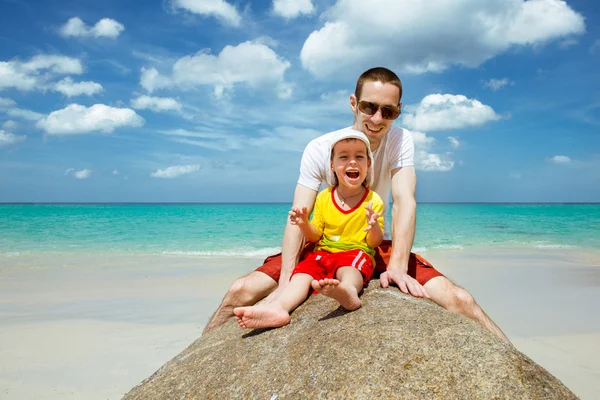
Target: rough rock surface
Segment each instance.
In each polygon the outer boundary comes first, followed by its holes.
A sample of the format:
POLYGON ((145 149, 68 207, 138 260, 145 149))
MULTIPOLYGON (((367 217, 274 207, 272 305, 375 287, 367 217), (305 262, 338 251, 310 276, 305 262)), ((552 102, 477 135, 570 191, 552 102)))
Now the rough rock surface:
POLYGON ((233 320, 203 336, 126 395, 125 399, 320 399, 372 399, 376 398, 431 399, 564 399, 577 398, 560 381, 524 355, 467 318, 450 313, 428 300, 414 298, 403 294, 397 288, 381 289, 378 281, 372 281, 362 296, 363 308, 353 312, 347 312, 337 307, 336 302, 321 295, 314 295, 294 312, 289 326, 268 330, 243 330, 233 320))

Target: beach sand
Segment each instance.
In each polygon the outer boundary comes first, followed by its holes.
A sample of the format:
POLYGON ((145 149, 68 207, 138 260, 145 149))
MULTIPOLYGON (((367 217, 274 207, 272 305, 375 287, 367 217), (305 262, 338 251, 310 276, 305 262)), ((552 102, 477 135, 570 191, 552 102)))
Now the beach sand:
MULTIPOLYGON (((38 256, 0 256, 0 399, 118 399, 199 337, 204 326, 229 286, 236 278, 252 270, 262 260, 254 258, 211 258, 187 256, 58 254, 38 256)), ((597 310, 600 299, 600 254, 572 249, 506 249, 488 250, 447 250, 429 251, 422 254, 451 279, 469 290, 480 304, 520 350, 553 374, 582 399, 594 399, 600 391, 600 321, 597 310)))

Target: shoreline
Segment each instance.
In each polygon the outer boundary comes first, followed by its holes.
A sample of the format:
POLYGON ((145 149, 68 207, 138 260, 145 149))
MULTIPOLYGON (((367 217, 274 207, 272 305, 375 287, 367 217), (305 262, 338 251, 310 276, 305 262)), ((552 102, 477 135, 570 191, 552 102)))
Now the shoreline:
MULTIPOLYGON (((257 267, 264 257, 203 257, 183 255, 148 255, 80 254, 64 253, 51 256, 47 254, 0 257, 0 397, 8 399, 44 398, 49 399, 118 399, 199 337, 205 324, 232 282, 257 267)), ((600 359, 600 323, 595 305, 600 304, 600 251, 581 251, 577 249, 523 249, 505 247, 492 249, 431 250, 421 253, 450 279, 470 291, 485 311, 501 327, 517 348, 554 375, 582 399, 591 399, 600 389, 600 359)))

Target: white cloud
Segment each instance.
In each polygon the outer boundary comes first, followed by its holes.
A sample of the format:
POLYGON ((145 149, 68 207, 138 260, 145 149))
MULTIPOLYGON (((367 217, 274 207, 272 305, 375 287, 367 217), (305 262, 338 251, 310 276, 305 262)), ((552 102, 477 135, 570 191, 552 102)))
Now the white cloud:
POLYGON ((463 95, 439 94, 432 94, 423 98, 420 104, 405 107, 406 112, 403 115, 403 121, 404 125, 411 129, 432 131, 465 128, 482 125, 491 121, 499 120, 501 117, 495 113, 491 107, 483 104, 477 100, 473 99, 469 99, 463 95))
POLYGON ((14 131, 18 126, 18 125, 15 121, 9 120, 8 120, 4 122, 2 126, 4 130, 10 131, 14 131))
POLYGON ((79 170, 75 170, 74 168, 70 168, 65 171, 65 175, 71 175, 75 177, 77 179, 86 179, 92 176, 92 170, 87 169, 79 170))
POLYGON ((44 130, 49 134, 56 135, 80 134, 97 131, 109 133, 113 132, 116 128, 125 126, 136 127, 142 126, 145 122, 143 118, 130 109, 126 108, 116 108, 100 104, 96 104, 88 108, 84 106, 76 104, 71 104, 63 109, 51 113, 37 123, 38 127, 44 130))
POLYGON ((83 73, 83 67, 79 59, 64 56, 54 55, 38 55, 26 62, 22 62, 17 60, 5 62, 0 62, 0 90, 10 88, 14 88, 19 90, 28 91, 35 89, 45 89, 45 82, 52 79, 53 75, 63 74, 79 74, 83 73), (40 72, 44 72, 43 76, 40 72))
POLYGON ((484 87, 490 88, 491 90, 496 91, 508 85, 515 85, 513 84, 515 83, 507 78, 499 79, 495 79, 493 78, 488 81, 484 82, 484 87))
POLYGON ((212 85, 215 89, 215 96, 223 95, 223 91, 232 87, 236 84, 245 83, 255 88, 275 88, 280 98, 290 97, 294 86, 284 80, 284 73, 291 66, 290 62, 280 57, 269 47, 261 43, 247 41, 236 46, 226 45, 218 55, 212 55, 203 50, 193 55, 182 57, 173 65, 171 76, 161 76, 155 68, 142 68, 141 86, 151 93, 155 90, 166 87, 177 86, 183 89, 203 85, 212 85))
POLYGON ((125 28, 121 23, 109 18, 104 18, 100 20, 92 27, 87 26, 81 19, 77 17, 70 18, 61 28, 59 33, 66 37, 93 37, 97 38, 102 37, 106 37, 112 39, 116 39, 125 28))
POLYGON ((237 11, 236 7, 223 0, 172 0, 172 3, 175 8, 180 8, 196 14, 215 17, 225 24, 237 27, 241 25, 241 17, 237 11))
POLYGON ((546 160, 549 162, 555 164, 561 165, 568 164, 571 162, 571 158, 567 156, 559 155, 557 155, 546 160))
POLYGON ((0 109, 11 108, 15 106, 16 104, 16 102, 11 99, 7 98, 0 97, 0 109))
POLYGON ((448 139, 450 143, 453 148, 457 148, 460 147, 460 143, 457 137, 453 137, 451 135, 448 139))
POLYGON ((458 2, 443 0, 370 0, 369 10, 386 10, 378 14, 374 24, 372 13, 366 12, 364 0, 339 0, 325 15, 326 20, 322 28, 311 33, 304 43, 300 56, 303 67, 317 76, 326 76, 339 73, 346 68, 365 69, 374 65, 387 65, 402 72, 419 73, 441 71, 453 65, 475 67, 513 47, 543 44, 553 40, 568 38, 585 32, 584 17, 572 9, 563 0, 463 0, 458 2))
POLYGON ((14 108, 7 110, 7 115, 14 118, 19 118, 32 121, 37 121, 44 117, 44 114, 39 113, 29 110, 17 108, 14 108))
POLYGON ((561 49, 565 49, 573 46, 579 43, 578 42, 578 41, 572 38, 568 38, 559 42, 559 46, 561 49))
POLYGON ((113 170, 112 174, 114 175, 118 175, 121 173, 116 169, 114 170, 113 170))
POLYGON ((7 132, 3 130, 0 130, 0 147, 4 147, 16 144, 21 142, 25 140, 27 136, 21 135, 17 135, 7 132))
POLYGON ((314 12, 314 8, 311 0, 273 0, 273 13, 287 19, 292 19, 297 17, 301 15, 309 15, 314 12))
POLYGON ((153 173, 151 173, 151 177, 158 178, 174 178, 195 172, 197 172, 202 167, 197 164, 195 165, 181 165, 171 166, 167 168, 162 170, 160 169, 153 173))
POLYGON ((433 172, 447 172, 453 169, 455 163, 452 159, 452 153, 440 154, 436 154, 431 152, 436 143, 436 139, 428 136, 424 133, 417 131, 412 131, 412 135, 415 147, 415 168, 418 170, 433 172))
POLYGON ((149 109, 155 112, 174 111, 180 112, 182 109, 182 105, 176 100, 172 98, 153 97, 144 95, 132 100, 131 101, 131 106, 135 109, 149 109))
POLYGON ((97 93, 103 91, 102 85, 92 81, 73 82, 73 80, 69 77, 68 77, 58 82, 54 85, 54 89, 70 98, 71 97, 82 95, 86 95, 90 96, 97 93))
POLYGON ((591 54, 595 54, 600 52, 600 39, 598 39, 591 45, 589 50, 591 54))

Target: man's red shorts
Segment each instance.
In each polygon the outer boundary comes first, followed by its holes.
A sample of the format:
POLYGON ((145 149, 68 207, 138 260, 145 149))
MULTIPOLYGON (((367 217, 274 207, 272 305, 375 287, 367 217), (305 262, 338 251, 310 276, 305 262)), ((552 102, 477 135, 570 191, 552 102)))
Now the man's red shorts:
POLYGON ((363 277, 363 284, 367 283, 373 275, 374 270, 370 256, 359 249, 344 251, 335 253, 331 253, 326 251, 314 251, 308 254, 306 258, 298 263, 292 274, 304 273, 310 275, 317 280, 328 278, 335 278, 336 271, 341 267, 353 267, 357 269, 363 277))
MULTIPOLYGON (((426 260, 415 253, 411 253, 408 264, 408 275, 416 279, 422 286, 431 279, 435 277, 444 275, 439 272, 426 260)), ((386 270, 391 253, 392 245, 390 240, 384 240, 381 245, 376 248, 375 259, 375 269, 373 277, 378 278, 380 274, 386 270)), ((281 269, 281 253, 274 255, 266 258, 262 266, 255 270, 265 273, 278 283, 281 269)), ((313 252, 314 244, 307 244, 300 255, 300 261, 304 260, 309 254, 313 252)))

